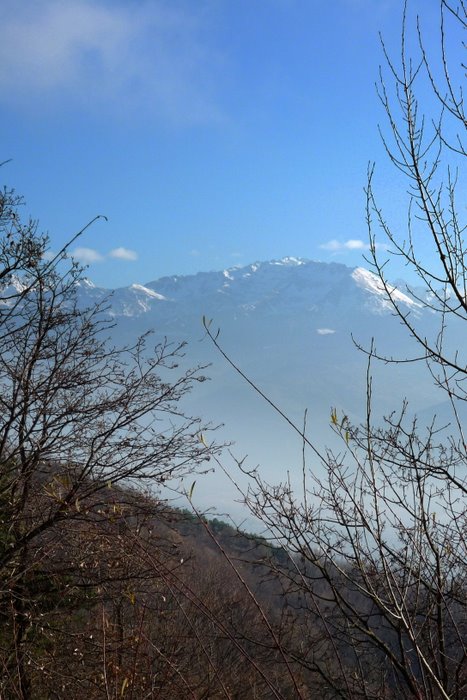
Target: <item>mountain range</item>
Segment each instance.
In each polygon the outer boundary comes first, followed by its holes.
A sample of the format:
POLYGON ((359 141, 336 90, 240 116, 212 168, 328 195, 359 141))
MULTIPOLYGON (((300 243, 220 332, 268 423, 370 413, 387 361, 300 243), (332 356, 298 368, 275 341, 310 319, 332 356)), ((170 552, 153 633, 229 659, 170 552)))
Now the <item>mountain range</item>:
MULTIPOLYGON (((88 280, 81 281, 78 292, 82 304, 105 303, 114 322, 113 339, 120 343, 130 342, 146 330, 154 330, 154 343, 163 336, 176 343, 186 341, 185 358, 186 366, 210 365, 206 372, 211 380, 196 387, 186 402, 186 409, 224 427, 218 432, 221 439, 232 442, 232 451, 240 460, 245 456, 250 466, 260 465, 270 481, 277 481, 289 472, 292 480, 299 479, 302 467, 302 446, 300 440, 281 419, 228 364, 206 336, 202 323, 203 317, 209 319, 225 352, 298 426, 302 426, 306 408, 308 437, 322 449, 325 445, 338 448, 335 436, 329 426, 332 407, 359 423, 365 416, 368 355, 356 346, 368 348, 373 339, 378 351, 390 357, 405 359, 420 355, 420 350, 394 313, 379 279, 368 269, 289 257, 215 272, 203 272, 188 276, 172 276, 109 291, 95 286, 88 280)), ((408 398, 410 411, 419 415, 420 425, 428 424, 435 413, 442 422, 448 414, 444 393, 436 389, 423 363, 385 364, 374 361, 370 369, 373 380, 373 408, 375 420, 382 421, 384 415, 400 408, 403 400, 408 398)), ((393 292, 404 311, 410 314, 425 337, 434 337, 438 331, 437 316, 424 306, 420 290, 415 297, 401 284, 393 292)), ((203 505, 214 504, 222 511, 231 509, 233 486, 219 474, 206 480, 203 492, 203 505)))
MULTIPOLYGON (((380 282, 374 274, 362 267, 352 268, 336 263, 328 264, 300 258, 288 257, 280 260, 254 263, 245 267, 234 267, 218 272, 200 272, 194 275, 164 277, 145 284, 135 284, 112 291, 110 314, 116 317, 137 317, 149 314, 166 322, 173 312, 184 317, 192 316, 198 305, 206 306, 212 311, 245 315, 255 312, 272 313, 293 309, 314 313, 325 307, 332 305, 335 309, 362 303, 369 312, 380 315, 391 308, 380 282)), ((93 302, 108 298, 109 290, 97 287, 89 280, 82 282, 82 295, 93 302)), ((421 308, 421 304, 402 291, 396 290, 397 299, 409 308, 421 308)))

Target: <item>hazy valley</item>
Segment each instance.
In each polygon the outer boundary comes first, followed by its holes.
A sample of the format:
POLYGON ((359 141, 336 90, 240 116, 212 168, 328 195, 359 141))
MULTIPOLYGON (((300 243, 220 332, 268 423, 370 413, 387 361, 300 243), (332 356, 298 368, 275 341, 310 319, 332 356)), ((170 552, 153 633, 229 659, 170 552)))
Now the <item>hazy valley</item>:
MULTIPOLYGON (((104 302, 115 324, 111 338, 118 344, 134 342, 137 336, 149 330, 154 331, 148 347, 165 337, 174 343, 186 342, 185 366, 209 365, 205 372, 211 380, 197 386, 185 402, 189 411, 223 427, 217 433, 217 438, 232 443, 232 452, 251 466, 258 465, 271 482, 282 480, 288 471, 294 484, 302 477, 302 441, 228 364, 206 336, 202 320, 207 319, 226 353, 252 381, 301 428, 307 408, 307 436, 321 449, 342 447, 330 427, 331 408, 335 408, 357 423, 365 418, 368 356, 356 347, 356 342, 368 350, 373 338, 378 351, 388 357, 404 359, 416 357, 419 349, 396 318, 376 276, 366 269, 295 258, 286 258, 217 272, 202 272, 192 276, 168 277, 111 291, 83 282, 79 290, 82 305, 104 302)), ((437 414, 439 426, 449 421, 449 407, 444 393, 440 393, 427 378, 425 363, 386 364, 373 360, 371 370, 373 381, 373 416, 375 421, 400 408, 404 399, 409 401, 409 415, 417 414, 422 428, 437 414)), ((196 495, 198 504, 240 517, 242 512, 234 502, 235 490, 218 470, 199 482, 196 495)), ((437 317, 423 306, 423 292, 409 289, 400 281, 396 295, 403 308, 416 319, 417 326, 426 337, 434 338, 439 329, 437 317)), ((460 329, 453 325, 450 338, 453 345, 460 337, 460 329)), ((320 470, 319 462, 307 453, 310 467, 320 470)), ((222 460, 228 469, 234 469, 227 452, 222 460)))

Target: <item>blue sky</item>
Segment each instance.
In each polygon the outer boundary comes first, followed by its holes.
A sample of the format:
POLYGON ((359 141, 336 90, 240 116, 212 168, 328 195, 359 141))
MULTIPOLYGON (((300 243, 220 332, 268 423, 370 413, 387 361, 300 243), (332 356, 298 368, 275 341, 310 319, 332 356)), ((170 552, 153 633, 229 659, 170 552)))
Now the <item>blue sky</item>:
MULTIPOLYGON (((391 52, 399 52, 402 0, 22 0, 2 0, 0 7, 0 160, 13 159, 1 169, 2 181, 26 197, 25 214, 31 214, 50 235, 52 249, 57 249, 96 214, 106 214, 108 222, 97 222, 74 248, 76 257, 89 264, 88 276, 100 285, 113 287, 146 282, 168 274, 186 274, 291 255, 358 265, 367 242, 364 189, 368 161, 376 161, 376 187, 383 207, 398 227, 403 225, 404 183, 388 163, 376 128, 385 118, 374 87, 383 58, 377 32, 381 31, 391 52)), ((411 16, 420 11, 428 47, 435 40, 438 0, 411 0, 411 16)))

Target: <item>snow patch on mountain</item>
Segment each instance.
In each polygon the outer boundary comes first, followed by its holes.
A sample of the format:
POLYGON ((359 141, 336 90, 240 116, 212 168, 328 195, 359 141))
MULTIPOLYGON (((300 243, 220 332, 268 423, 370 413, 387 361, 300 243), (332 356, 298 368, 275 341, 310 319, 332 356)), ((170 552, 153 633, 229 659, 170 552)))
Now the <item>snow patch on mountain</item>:
POLYGON ((140 284, 131 284, 130 290, 131 289, 137 292, 140 292, 153 298, 166 301, 166 297, 140 284))
MULTIPOLYGON (((380 278, 370 271, 362 267, 356 267, 353 271, 351 276, 359 288, 371 293, 373 296, 373 301, 376 301, 381 310, 389 310, 393 308, 391 303, 388 298, 388 293, 385 289, 383 284, 380 278)), ((418 308, 422 308, 422 304, 411 298, 393 286, 389 284, 388 289, 394 301, 401 303, 413 309, 418 308)))
POLYGON ((0 284, 0 305, 7 307, 14 305, 17 301, 19 297, 32 289, 31 285, 20 279, 19 275, 14 274, 6 277, 7 282, 3 281, 0 284))
POLYGON ((84 279, 77 280, 75 284, 78 288, 79 287, 86 289, 95 289, 96 285, 88 278, 82 278, 84 279))
POLYGON ((307 264, 305 260, 301 258, 291 257, 288 256, 278 260, 271 261, 271 265, 276 265, 297 266, 305 264, 307 264))

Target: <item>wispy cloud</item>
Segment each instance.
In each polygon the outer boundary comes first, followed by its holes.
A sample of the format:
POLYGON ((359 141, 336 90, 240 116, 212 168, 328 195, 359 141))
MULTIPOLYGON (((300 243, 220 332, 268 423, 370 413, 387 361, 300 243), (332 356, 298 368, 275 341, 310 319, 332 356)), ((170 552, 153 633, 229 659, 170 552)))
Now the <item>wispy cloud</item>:
MULTIPOLYGON (((370 250, 371 246, 369 243, 359 239, 349 239, 346 241, 340 241, 336 239, 333 239, 320 245, 319 248, 333 252, 370 250)), ((376 243, 375 248, 385 248, 383 244, 376 243)))
POLYGON ((72 257, 79 262, 86 264, 91 264, 101 262, 106 258, 96 250, 91 248, 85 247, 77 247, 72 253, 72 257))
POLYGON ((336 331, 334 329, 326 328, 319 328, 317 329, 316 330, 317 334, 321 335, 325 335, 334 334, 336 331))
POLYGON ((350 239, 346 241, 338 241, 337 239, 333 239, 329 241, 318 246, 322 249, 331 251, 354 250, 362 250, 369 249, 369 244, 361 240, 357 239, 350 239))
POLYGON ((118 247, 110 251, 109 257, 122 260, 129 261, 135 261, 139 258, 135 251, 128 249, 124 247, 118 247))
POLYGON ((185 123, 204 122, 221 118, 212 95, 212 81, 220 56, 208 47, 206 24, 208 15, 185 3, 159 0, 130 2, 97 0, 36 0, 29 2, 3 0, 0 4, 0 101, 33 104, 36 110, 38 94, 45 105, 54 98, 56 103, 80 104, 86 108, 107 108, 107 114, 118 104, 120 110, 129 106, 135 111, 185 123))
POLYGON ((103 254, 95 249, 87 247, 78 247, 72 251, 72 257, 79 262, 88 265, 97 263, 101 263, 109 259, 116 259, 126 261, 136 261, 139 257, 135 251, 123 247, 119 247, 112 250, 108 254, 103 254))

